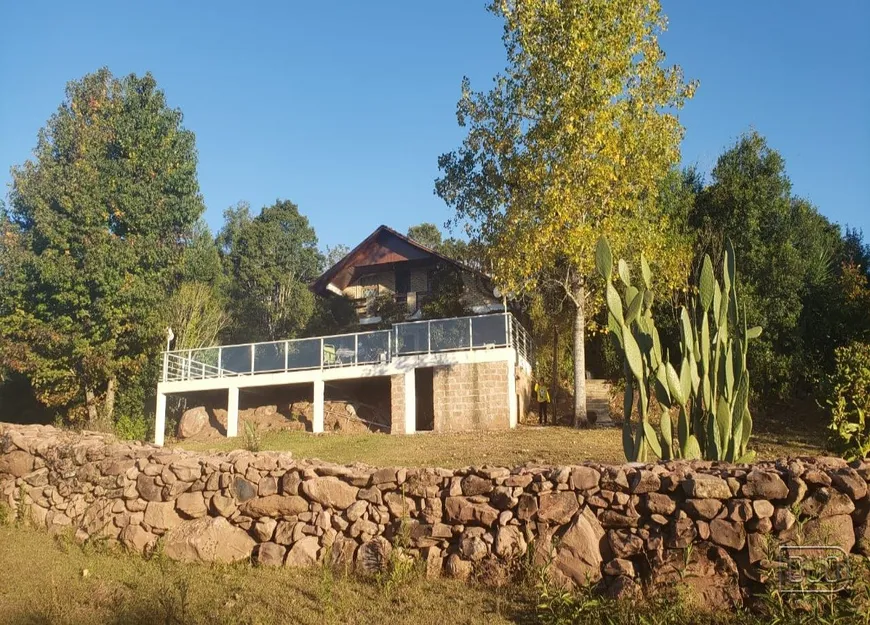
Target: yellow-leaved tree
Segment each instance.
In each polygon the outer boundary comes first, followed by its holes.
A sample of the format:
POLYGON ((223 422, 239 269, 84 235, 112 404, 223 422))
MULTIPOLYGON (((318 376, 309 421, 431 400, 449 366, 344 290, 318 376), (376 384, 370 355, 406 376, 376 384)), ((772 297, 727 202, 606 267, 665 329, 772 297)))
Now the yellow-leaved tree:
POLYGON ((561 287, 574 310, 574 426, 586 426, 585 360, 584 347, 586 326, 602 303, 594 280, 594 250, 597 239, 607 236, 617 256, 632 259, 643 250, 656 271, 659 293, 685 281, 690 254, 681 237, 672 236, 670 223, 658 205, 658 187, 678 158, 683 129, 675 113, 695 91, 695 83, 685 81, 679 66, 666 67, 658 39, 667 23, 656 0, 495 0, 488 10, 503 18, 508 64, 489 92, 473 92, 466 77, 456 116, 468 133, 460 148, 438 158, 442 175, 436 182, 435 192, 455 209, 456 221, 487 248, 494 278, 506 291, 516 294, 535 289, 547 280, 561 287))

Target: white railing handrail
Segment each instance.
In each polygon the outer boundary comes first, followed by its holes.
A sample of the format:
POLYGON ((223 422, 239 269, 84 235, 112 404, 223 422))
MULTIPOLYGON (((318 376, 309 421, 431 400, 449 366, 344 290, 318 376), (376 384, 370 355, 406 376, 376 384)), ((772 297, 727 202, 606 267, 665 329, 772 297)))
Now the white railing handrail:
POLYGON ((396 323, 390 329, 247 343, 163 351, 163 381, 181 381, 193 379, 206 379, 314 369, 322 369, 327 367, 391 362, 394 358, 413 355, 461 351, 472 351, 494 347, 514 347, 518 356, 530 362, 533 345, 527 332, 511 313, 494 313, 483 315, 477 315, 396 323), (432 326, 439 323, 455 322, 459 328, 465 322, 468 327, 467 344, 433 347, 432 326), (504 337, 484 343, 475 344, 475 320, 504 320, 504 337), (290 345, 312 340, 319 343, 317 362, 290 364, 290 345), (426 324, 426 342, 420 349, 404 349, 399 347, 400 331, 405 326, 420 326, 426 324), (280 346, 279 352, 283 352, 283 366, 257 369, 257 347, 263 345, 280 346), (223 357, 226 349, 250 349, 250 369, 246 366, 240 371, 221 366, 227 362, 223 357), (325 347, 329 345, 338 352, 346 352, 349 347, 331 345, 342 339, 352 339, 353 353, 352 362, 342 361, 346 354, 335 360, 335 353, 331 353, 328 360, 325 347), (364 358, 360 357, 360 337, 386 337, 385 346, 374 345, 363 348, 364 358), (218 365, 196 359, 202 352, 216 352, 218 365))

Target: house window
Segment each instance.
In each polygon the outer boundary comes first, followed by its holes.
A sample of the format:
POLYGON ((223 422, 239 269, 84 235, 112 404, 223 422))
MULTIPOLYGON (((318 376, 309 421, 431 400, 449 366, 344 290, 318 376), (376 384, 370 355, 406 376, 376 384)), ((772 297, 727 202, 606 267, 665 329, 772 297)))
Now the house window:
POLYGON ((410 270, 406 268, 397 268, 395 271, 395 290, 397 294, 406 294, 410 291, 411 283, 411 277, 410 270))

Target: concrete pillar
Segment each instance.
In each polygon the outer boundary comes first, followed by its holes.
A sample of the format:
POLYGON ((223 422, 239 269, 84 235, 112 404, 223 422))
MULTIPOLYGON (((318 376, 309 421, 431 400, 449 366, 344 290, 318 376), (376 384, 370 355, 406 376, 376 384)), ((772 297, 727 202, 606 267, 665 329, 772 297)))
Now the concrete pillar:
POLYGON ((508 362, 507 372, 508 378, 508 393, 507 391, 509 406, 509 428, 516 428, 518 421, 518 404, 516 370, 516 361, 513 356, 508 362))
POLYGON ((312 431, 315 433, 323 433, 324 429, 324 408, 325 384, 323 380, 315 380, 313 383, 313 412, 312 431))
POLYGON ((414 434, 416 431, 416 397, 415 370, 411 369, 404 374, 404 434, 414 434))
POLYGON ((227 437, 236 437, 238 434, 238 428, 239 392, 239 387, 232 387, 228 389, 227 429, 227 437))
POLYGON ((165 393, 158 392, 156 398, 155 431, 155 436, 154 441, 156 445, 163 446, 164 442, 166 408, 167 398, 165 393))
POLYGON ((416 430, 416 394, 414 369, 406 372, 396 374, 391 376, 391 434, 413 434, 416 430))

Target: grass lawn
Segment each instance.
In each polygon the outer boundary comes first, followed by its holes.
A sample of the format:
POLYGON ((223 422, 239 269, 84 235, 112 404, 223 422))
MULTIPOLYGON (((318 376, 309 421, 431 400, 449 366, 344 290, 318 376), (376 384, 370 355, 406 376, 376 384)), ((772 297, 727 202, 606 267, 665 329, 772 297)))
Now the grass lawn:
MULTIPOLYGON (((618 427, 598 428, 582 430, 561 426, 520 426, 516 430, 443 434, 421 433, 411 436, 394 436, 387 434, 332 434, 314 435, 303 432, 271 432, 262 434, 262 449, 292 451, 298 458, 313 458, 345 464, 357 461, 379 466, 435 466, 449 468, 487 464, 512 467, 531 461, 546 464, 574 464, 586 461, 624 463, 621 440, 621 431, 618 427)), ((760 459, 787 456, 826 455, 819 445, 824 439, 822 435, 796 428, 776 427, 771 429, 759 429, 750 446, 758 452, 760 459)), ((215 441, 178 443, 179 448, 202 451, 214 449, 224 451, 245 446, 244 436, 231 439, 222 439, 215 441)))
POLYGON ((215 566, 176 563, 159 558, 148 560, 118 551, 101 550, 91 546, 79 547, 65 538, 52 538, 45 532, 17 526, 0 526, 0 622, 7 624, 32 623, 84 625, 101 623, 186 625, 196 623, 297 623, 302 625, 376 623, 432 625, 527 622, 535 606, 513 589, 496 589, 444 579, 428 580, 416 575, 400 583, 338 575, 321 566, 305 570, 285 568, 256 568, 246 564, 215 566))

